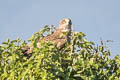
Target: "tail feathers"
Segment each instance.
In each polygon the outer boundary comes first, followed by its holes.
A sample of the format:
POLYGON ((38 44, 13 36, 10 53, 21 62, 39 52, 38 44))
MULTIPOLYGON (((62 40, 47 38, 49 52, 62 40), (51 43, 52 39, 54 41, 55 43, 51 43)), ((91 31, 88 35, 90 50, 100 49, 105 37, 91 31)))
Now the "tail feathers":
POLYGON ((22 52, 24 56, 31 56, 32 52, 33 52, 32 47, 28 46, 26 46, 22 48, 22 52))

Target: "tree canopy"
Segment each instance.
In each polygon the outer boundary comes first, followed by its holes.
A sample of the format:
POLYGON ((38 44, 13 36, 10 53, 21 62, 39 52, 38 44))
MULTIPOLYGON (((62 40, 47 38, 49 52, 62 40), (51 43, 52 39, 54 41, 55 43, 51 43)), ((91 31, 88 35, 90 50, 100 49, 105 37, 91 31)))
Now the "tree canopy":
POLYGON ((71 35, 71 40, 70 44, 66 43, 64 48, 60 49, 57 46, 55 42, 54 44, 50 42, 43 43, 41 40, 41 48, 37 48, 35 43, 38 40, 42 37, 43 37, 44 33, 48 35, 52 33, 53 29, 53 27, 51 27, 51 28, 47 26, 39 32, 35 33, 28 41, 30 44, 30 46, 34 46, 32 55, 28 57, 25 57, 22 53, 22 47, 26 46, 27 44, 27 40, 25 41, 20 40, 20 38, 15 39, 17 40, 12 40, 8 39, 7 41, 2 43, 0 46, 0 79, 3 80, 119 80, 120 78, 120 56, 118 55, 116 55, 113 59, 109 58, 110 54, 111 54, 109 49, 108 49, 106 45, 105 46, 102 40, 101 43, 101 44, 97 46, 95 46, 95 43, 87 40, 85 37, 85 34, 81 32, 72 32, 71 35))

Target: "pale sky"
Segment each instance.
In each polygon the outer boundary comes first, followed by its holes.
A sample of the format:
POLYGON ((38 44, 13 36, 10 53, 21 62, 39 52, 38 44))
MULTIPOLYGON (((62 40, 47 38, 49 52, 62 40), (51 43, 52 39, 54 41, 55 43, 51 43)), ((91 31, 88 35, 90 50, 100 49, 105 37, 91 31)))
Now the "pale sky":
POLYGON ((0 0, 0 43, 7 40, 7 38, 14 39, 15 39, 19 36, 22 40, 26 40, 31 37, 33 33, 40 31, 45 25, 49 25, 53 24, 53 25, 57 26, 60 19, 61 20, 63 18, 70 18, 72 21, 74 30, 78 32, 82 32, 86 34, 87 35, 86 37, 89 41, 93 41, 97 44, 99 44, 100 38, 105 41, 107 40, 111 40, 115 41, 113 43, 109 43, 108 46, 110 48, 112 55, 111 54, 112 57, 116 55, 116 54, 120 54, 120 36, 119 38, 120 32, 120 0, 0 0))

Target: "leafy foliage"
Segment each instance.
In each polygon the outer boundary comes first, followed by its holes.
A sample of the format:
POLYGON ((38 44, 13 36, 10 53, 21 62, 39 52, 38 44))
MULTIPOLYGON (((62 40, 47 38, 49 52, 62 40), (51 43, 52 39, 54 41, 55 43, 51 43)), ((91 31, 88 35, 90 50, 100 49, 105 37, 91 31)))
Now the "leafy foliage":
POLYGON ((66 43, 65 47, 61 49, 57 48, 56 45, 49 42, 45 43, 41 42, 41 49, 37 48, 35 43, 42 37, 43 37, 43 34, 47 32, 47 33, 51 34, 51 30, 55 28, 51 27, 53 28, 49 28, 47 25, 43 30, 34 34, 33 35, 29 40, 31 44, 29 45, 34 46, 32 56, 28 58, 23 56, 21 48, 28 44, 25 44, 27 43, 21 41, 19 38, 15 40, 10 41, 10 39, 9 39, 5 42, 3 42, 0 46, 0 79, 3 80, 28 80, 39 80, 37 79, 44 80, 120 80, 120 59, 119 55, 116 55, 115 58, 111 59, 109 58, 110 54, 110 52, 108 48, 104 45, 102 41, 101 40, 101 45, 100 45, 96 47, 95 46, 93 42, 90 42, 85 39, 85 34, 81 32, 72 32, 71 36, 71 40, 72 39, 70 44, 66 43))

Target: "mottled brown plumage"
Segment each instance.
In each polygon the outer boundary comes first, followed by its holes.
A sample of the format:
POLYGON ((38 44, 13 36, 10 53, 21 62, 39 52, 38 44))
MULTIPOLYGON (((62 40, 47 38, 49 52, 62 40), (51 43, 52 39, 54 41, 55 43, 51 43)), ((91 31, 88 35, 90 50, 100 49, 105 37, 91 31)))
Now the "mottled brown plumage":
MULTIPOLYGON (((64 18, 66 19, 62 19, 59 23, 58 29, 52 34, 44 37, 41 39, 39 40, 42 40, 44 42, 51 41, 49 42, 56 43, 58 48, 60 48, 64 47, 64 45, 67 41, 69 44, 70 40, 71 28, 72 23, 70 19, 68 18, 64 18), (63 36, 62 34, 65 32, 65 33, 63 36)), ((27 47, 22 48, 23 52, 23 54, 27 56, 28 55, 32 53, 32 51, 33 47, 25 46, 27 47)), ((36 43, 38 48, 42 47, 40 46, 40 42, 39 41, 36 43)))

